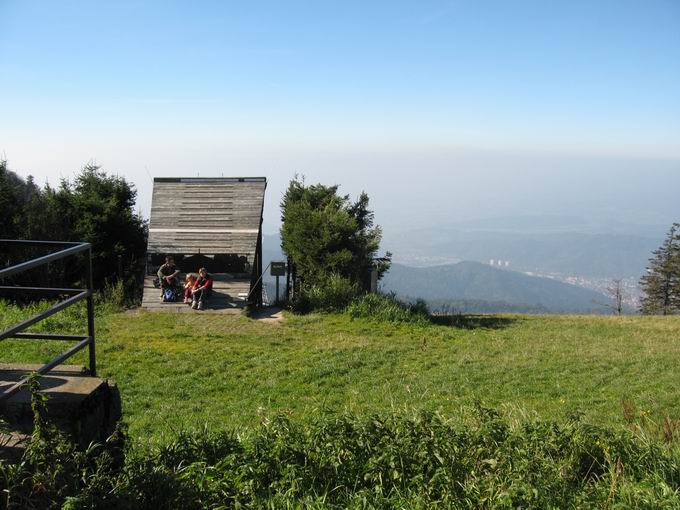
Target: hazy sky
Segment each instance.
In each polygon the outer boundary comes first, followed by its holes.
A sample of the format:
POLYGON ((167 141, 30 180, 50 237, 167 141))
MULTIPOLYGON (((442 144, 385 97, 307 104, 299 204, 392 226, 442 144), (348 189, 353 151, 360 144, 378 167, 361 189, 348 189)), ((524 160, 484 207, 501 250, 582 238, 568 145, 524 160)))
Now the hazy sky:
POLYGON ((433 221, 511 214, 597 214, 637 218, 662 223, 680 219, 680 1, 674 0, 375 2, 101 2, 0 0, 0 151, 16 172, 55 184, 91 159, 136 183, 140 208, 148 215, 152 176, 266 175, 270 181, 265 223, 269 232, 277 226, 277 203, 288 179, 297 171, 316 181, 341 184, 350 194, 365 189, 374 200, 378 220, 391 229, 433 221))

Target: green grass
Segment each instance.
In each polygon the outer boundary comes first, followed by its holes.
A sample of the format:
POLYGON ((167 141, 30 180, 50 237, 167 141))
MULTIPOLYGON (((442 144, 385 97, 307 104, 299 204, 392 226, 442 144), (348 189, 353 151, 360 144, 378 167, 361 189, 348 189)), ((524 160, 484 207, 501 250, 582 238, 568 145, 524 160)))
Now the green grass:
MULTIPOLYGON (((97 320, 98 338, 97 354, 100 375, 114 379, 120 386, 124 412, 133 439, 174 437, 179 430, 200 428, 207 423, 211 429, 250 427, 277 413, 288 414, 294 421, 309 421, 329 411, 362 415, 396 411, 433 410, 452 417, 475 399, 513 414, 532 413, 541 418, 561 420, 579 409, 590 424, 623 425, 622 399, 632 403, 643 421, 659 422, 666 416, 680 418, 680 388, 676 382, 680 367, 680 317, 503 316, 461 319, 438 325, 399 324, 350 318, 346 315, 287 316, 282 324, 265 323, 240 316, 130 312, 101 315, 97 320)), ((2 345, 2 362, 44 362, 64 348, 65 343, 5 341, 2 345)), ((20 313, 11 307, 0 305, 0 326, 17 319, 20 313)), ((71 329, 78 311, 48 326, 52 330, 71 329)), ((73 363, 85 363, 85 354, 78 354, 73 363)))
POLYGON ((116 434, 105 444, 80 450, 43 420, 44 409, 38 400, 35 404, 38 426, 20 464, 0 463, 0 488, 8 508, 122 509, 284 508, 335 509, 410 508, 429 509, 532 508, 680 508, 680 452, 675 444, 670 447, 648 437, 643 431, 613 430, 574 420, 559 422, 523 418, 518 420, 479 405, 467 409, 453 421, 431 413, 358 416, 329 414, 308 423, 298 423, 280 415, 240 435, 232 431, 180 433, 164 444, 125 446, 124 435, 116 434))

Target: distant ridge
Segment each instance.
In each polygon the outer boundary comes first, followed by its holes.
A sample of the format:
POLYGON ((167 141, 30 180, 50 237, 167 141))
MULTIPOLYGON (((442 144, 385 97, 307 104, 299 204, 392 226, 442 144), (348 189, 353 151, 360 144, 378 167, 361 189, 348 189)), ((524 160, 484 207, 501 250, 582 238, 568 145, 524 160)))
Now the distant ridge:
POLYGON ((650 255, 660 242, 657 238, 618 234, 594 234, 574 232, 528 233, 504 231, 469 231, 445 229, 420 229, 386 237, 385 246, 403 263, 415 266, 432 265, 418 262, 430 259, 445 258, 442 262, 463 260, 486 263, 491 259, 509 260, 511 270, 526 271, 605 278, 638 278, 643 273, 650 255))
POLYGON ((459 307, 469 306, 475 303, 483 311, 490 312, 517 311, 563 313, 603 313, 603 307, 592 302, 609 303, 609 298, 600 293, 551 279, 526 275, 515 271, 497 269, 481 263, 465 261, 461 263, 422 268, 416 268, 398 264, 394 264, 382 281, 382 289, 407 297, 424 299, 436 308, 447 302, 458 302, 459 307))

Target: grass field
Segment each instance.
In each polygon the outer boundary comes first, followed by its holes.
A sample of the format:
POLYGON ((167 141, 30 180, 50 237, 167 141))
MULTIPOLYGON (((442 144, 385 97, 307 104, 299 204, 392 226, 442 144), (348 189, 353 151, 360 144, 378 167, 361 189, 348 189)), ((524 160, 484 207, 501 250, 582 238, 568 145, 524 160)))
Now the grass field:
MULTIPOLYGON (((666 416, 680 418, 680 388, 676 382, 680 367, 680 317, 487 316, 440 319, 440 323, 423 326, 370 321, 341 315, 286 316, 284 323, 273 324, 238 316, 187 314, 170 315, 135 312, 106 314, 98 318, 98 359, 100 375, 114 379, 121 389, 125 418, 135 439, 174 437, 180 429, 249 427, 281 411, 295 420, 306 421, 328 411, 349 411, 359 415, 393 411, 434 410, 452 416, 463 406, 479 398, 487 405, 559 420, 576 411, 582 411, 590 423, 613 425, 625 424, 622 401, 631 403, 641 421, 659 422, 666 416)), ((4 341, 1 354, 4 362, 42 362, 60 350, 64 343, 4 341)), ((9 307, 4 307, 0 322, 8 322, 17 318, 9 307)), ((71 318, 61 324, 57 318, 48 327, 54 330, 72 324, 71 318)), ((74 361, 84 364, 84 355, 74 361)))

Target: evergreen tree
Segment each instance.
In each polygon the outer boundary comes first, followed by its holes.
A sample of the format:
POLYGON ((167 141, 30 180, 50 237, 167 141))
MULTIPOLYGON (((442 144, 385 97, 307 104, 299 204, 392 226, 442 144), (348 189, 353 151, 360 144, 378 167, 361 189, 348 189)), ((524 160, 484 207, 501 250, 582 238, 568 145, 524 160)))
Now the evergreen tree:
POLYGON ((645 314, 659 314, 666 315, 680 312, 680 223, 674 223, 661 247, 654 251, 645 275, 641 278, 640 285, 644 294, 641 304, 641 312, 645 314))
POLYGON ((2 221, 0 221, 0 238, 21 238, 21 229, 18 223, 22 217, 26 200, 27 186, 23 179, 19 178, 16 174, 7 168, 7 162, 4 160, 0 160, 0 211, 2 211, 2 221))
POLYGON ((351 202, 348 195, 338 195, 338 186, 327 186, 319 184, 309 186, 296 177, 290 183, 281 203, 282 217, 281 238, 283 251, 295 265, 298 277, 308 285, 323 285, 332 273, 343 277, 365 288, 370 268, 377 268, 380 277, 390 267, 390 253, 379 259, 375 259, 382 236, 381 228, 374 225, 374 213, 368 209, 369 197, 363 192, 356 202, 351 202))
MULTIPOLYGON (((0 160, 0 209, 4 215, 0 225, 0 238, 66 241, 86 241, 92 244, 94 283, 98 288, 119 276, 124 276, 131 295, 135 286, 135 276, 140 270, 146 247, 146 222, 134 211, 136 189, 122 177, 108 175, 95 165, 87 164, 72 182, 63 179, 58 189, 54 189, 47 185, 42 189, 35 184, 32 177, 23 179, 8 169, 5 161, 0 160)), ((64 278, 69 281, 82 275, 82 264, 68 264, 60 268, 58 264, 51 264, 50 269, 52 278, 64 278)), ((24 249, 23 257, 38 254, 28 252, 24 249)), ((7 260, 11 260, 16 254, 7 253, 7 260)))
POLYGON ((99 284, 116 279, 120 272, 126 273, 133 272, 143 258, 146 250, 146 222, 134 210, 136 191, 134 186, 121 177, 108 175, 98 166, 89 163, 82 170, 71 185, 67 180, 62 182, 60 190, 52 197, 54 209, 61 212, 63 224, 67 226, 69 240, 83 240, 92 244, 93 272, 94 280, 99 284))
MULTIPOLYGON (((8 239, 12 238, 17 239, 53 240, 58 241, 71 240, 69 233, 70 226, 65 221, 71 203, 64 203, 64 197, 48 185, 41 189, 30 174, 25 180, 9 169, 5 161, 0 160, 0 209, 3 214, 3 220, 0 224, 0 238, 8 239)), ((69 186, 65 180, 62 184, 62 190, 69 186)))

